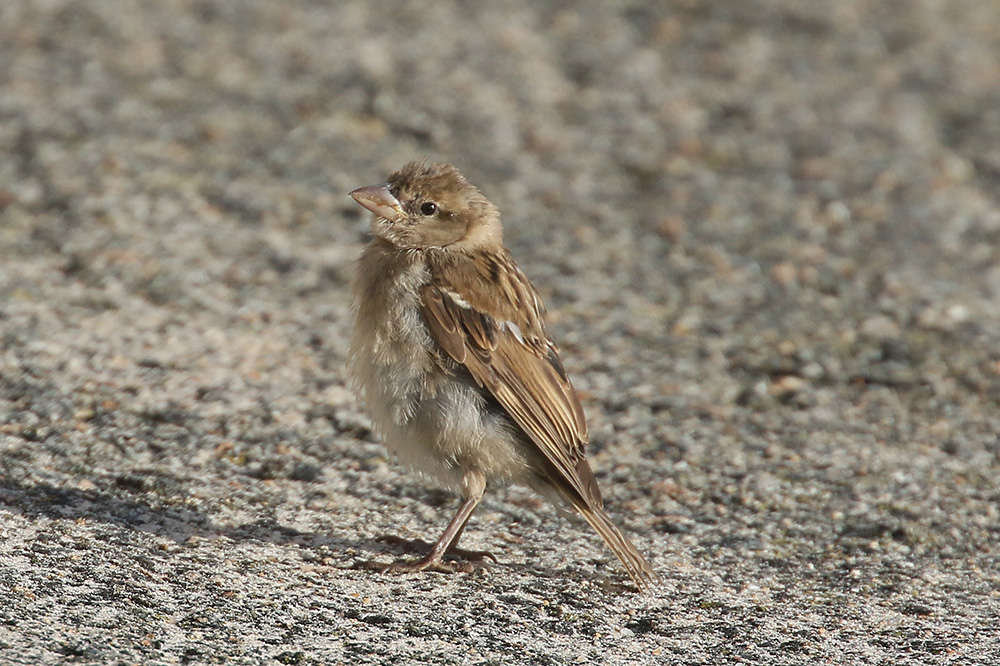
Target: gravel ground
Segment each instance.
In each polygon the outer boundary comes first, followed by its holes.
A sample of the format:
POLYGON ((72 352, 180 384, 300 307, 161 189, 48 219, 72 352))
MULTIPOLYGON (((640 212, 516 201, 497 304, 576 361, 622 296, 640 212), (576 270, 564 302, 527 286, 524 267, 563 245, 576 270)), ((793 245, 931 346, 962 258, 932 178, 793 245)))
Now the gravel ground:
POLYGON ((0 15, 0 658, 3 664, 565 664, 997 664, 1000 650, 1000 4, 971 0, 581 2, 396 2, 3 0, 0 15), (501 563, 468 575, 377 576, 358 565, 404 555, 380 536, 436 538, 458 502, 388 460, 344 380, 351 266, 366 237, 367 217, 344 193, 423 156, 454 162, 502 208, 508 244, 549 302, 551 328, 590 413, 593 461, 611 512, 662 573, 662 587, 638 596, 597 537, 524 489, 496 491, 475 515, 465 545, 494 551, 501 563))

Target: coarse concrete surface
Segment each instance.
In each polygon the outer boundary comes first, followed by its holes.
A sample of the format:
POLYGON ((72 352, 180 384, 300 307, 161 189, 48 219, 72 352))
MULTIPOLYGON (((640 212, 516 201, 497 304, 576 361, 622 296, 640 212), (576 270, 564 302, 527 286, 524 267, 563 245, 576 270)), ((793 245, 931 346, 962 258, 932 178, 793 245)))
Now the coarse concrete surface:
POLYGON ((966 0, 499 2, 4 0, 0 5, 0 664, 1000 664, 1000 2, 966 0), (388 459, 345 380, 352 266, 366 238, 368 217, 345 193, 424 156, 453 162, 503 210, 507 243, 548 302, 550 327, 590 414, 592 460, 612 515, 654 563, 663 583, 639 596, 596 536, 523 488, 491 491, 466 533, 465 546, 493 551, 500 563, 470 574, 377 575, 360 565, 407 556, 382 536, 435 539, 458 501, 388 459))

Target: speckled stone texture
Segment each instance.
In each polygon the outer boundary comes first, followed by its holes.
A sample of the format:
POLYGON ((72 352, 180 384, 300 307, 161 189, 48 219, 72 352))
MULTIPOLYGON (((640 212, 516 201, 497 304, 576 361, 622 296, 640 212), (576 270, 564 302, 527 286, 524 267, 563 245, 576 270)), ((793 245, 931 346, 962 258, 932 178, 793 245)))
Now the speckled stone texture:
POLYGON ((0 5, 0 664, 997 664, 1000 659, 1000 3, 972 0, 579 2, 427 2, 4 0, 0 5), (520 488, 492 492, 473 519, 464 544, 495 552, 501 563, 468 575, 377 576, 358 564, 404 556, 381 535, 435 539, 458 502, 388 460, 345 381, 350 276, 369 221, 345 193, 422 156, 453 162, 503 210, 508 244, 548 301, 550 326, 590 413, 592 459, 611 512, 662 573, 662 587, 640 597, 588 528, 561 520, 545 501, 520 488))

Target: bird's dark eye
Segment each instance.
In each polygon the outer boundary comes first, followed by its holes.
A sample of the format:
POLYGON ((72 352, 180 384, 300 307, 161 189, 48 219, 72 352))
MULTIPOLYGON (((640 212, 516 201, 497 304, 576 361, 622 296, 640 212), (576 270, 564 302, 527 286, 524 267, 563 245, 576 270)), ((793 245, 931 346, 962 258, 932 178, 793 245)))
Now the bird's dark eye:
POLYGON ((433 202, 428 202, 423 203, 420 208, 420 211, 423 215, 428 216, 434 215, 438 210, 438 206, 433 202))

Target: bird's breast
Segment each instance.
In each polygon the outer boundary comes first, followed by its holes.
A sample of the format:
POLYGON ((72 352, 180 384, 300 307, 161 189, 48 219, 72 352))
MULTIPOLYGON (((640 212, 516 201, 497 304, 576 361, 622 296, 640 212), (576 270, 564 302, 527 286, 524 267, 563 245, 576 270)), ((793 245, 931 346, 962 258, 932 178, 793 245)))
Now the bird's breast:
POLYGON ((352 341, 350 370, 357 389, 370 410, 377 429, 383 432, 392 424, 403 425, 412 415, 416 404, 427 391, 439 371, 432 355, 432 342, 419 309, 419 288, 428 280, 428 272, 419 257, 401 253, 388 253, 380 248, 370 246, 361 257, 355 288, 357 315, 352 341))

